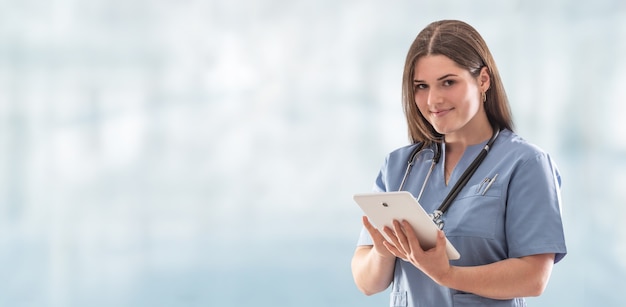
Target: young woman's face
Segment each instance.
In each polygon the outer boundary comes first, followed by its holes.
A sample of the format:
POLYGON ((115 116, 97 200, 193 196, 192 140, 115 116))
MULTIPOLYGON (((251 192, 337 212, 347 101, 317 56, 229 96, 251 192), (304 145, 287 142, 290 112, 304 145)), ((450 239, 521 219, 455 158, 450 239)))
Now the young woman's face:
POLYGON ((449 136, 460 135, 472 135, 476 129, 481 129, 489 125, 483 105, 482 95, 489 87, 489 77, 484 68, 478 78, 471 75, 469 71, 459 66, 448 57, 441 55, 429 55, 421 58, 416 62, 413 82, 416 103, 419 110, 426 119, 434 128, 438 132, 445 135, 447 140, 449 136))

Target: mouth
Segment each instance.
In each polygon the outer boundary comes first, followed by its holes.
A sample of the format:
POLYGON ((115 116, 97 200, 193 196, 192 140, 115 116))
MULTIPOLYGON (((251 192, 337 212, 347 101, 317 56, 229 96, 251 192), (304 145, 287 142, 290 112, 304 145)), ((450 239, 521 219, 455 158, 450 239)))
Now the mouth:
POLYGON ((436 110, 429 112, 435 117, 440 117, 444 116, 449 113, 449 112, 453 110, 453 107, 452 109, 440 110, 436 110))

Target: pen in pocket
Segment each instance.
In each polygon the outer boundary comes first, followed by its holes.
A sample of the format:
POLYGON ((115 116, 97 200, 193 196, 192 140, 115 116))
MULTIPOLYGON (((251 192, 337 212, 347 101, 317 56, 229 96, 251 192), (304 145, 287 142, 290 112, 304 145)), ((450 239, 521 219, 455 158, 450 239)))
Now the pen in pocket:
POLYGON ((490 179, 487 185, 484 190, 483 189, 482 196, 483 194, 484 196, 487 191, 495 181, 498 175, 499 174, 495 174, 493 178, 490 179))
POLYGON ((479 193, 485 184, 489 182, 491 178, 487 177, 485 178, 484 178, 482 182, 478 185, 476 189, 476 193, 479 193))

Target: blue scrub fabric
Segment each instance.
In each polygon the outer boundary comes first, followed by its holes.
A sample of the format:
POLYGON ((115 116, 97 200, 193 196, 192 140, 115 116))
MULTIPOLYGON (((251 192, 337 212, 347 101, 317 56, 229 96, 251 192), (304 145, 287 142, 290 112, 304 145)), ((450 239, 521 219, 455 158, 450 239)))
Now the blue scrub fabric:
MULTIPOLYGON (((485 159, 443 216, 445 234, 461 255, 461 259, 450 262, 456 266, 474 266, 488 264, 505 259, 545 253, 555 253, 555 263, 561 260, 567 253, 561 216, 560 175, 554 162, 547 153, 508 130, 502 130, 485 159), (486 181, 498 175, 488 190, 486 181)), ((526 306, 525 300, 521 298, 510 300, 494 300, 440 286, 408 262, 397 259, 391 292, 391 306, 411 307, 416 306, 526 306)), ((485 143, 469 146, 453 171, 448 186, 444 180, 445 144, 442 148, 442 156, 432 173, 419 202, 428 213, 432 213, 439 206, 466 169, 485 145, 485 143)), ((410 145, 391 152, 387 157, 375 181, 374 190, 380 192, 397 191, 404 175, 409 155, 417 145, 410 145)), ((417 197, 431 165, 435 147, 424 149, 417 157, 403 189, 417 197)), ((372 245, 372 239, 363 227, 357 245, 372 245)))

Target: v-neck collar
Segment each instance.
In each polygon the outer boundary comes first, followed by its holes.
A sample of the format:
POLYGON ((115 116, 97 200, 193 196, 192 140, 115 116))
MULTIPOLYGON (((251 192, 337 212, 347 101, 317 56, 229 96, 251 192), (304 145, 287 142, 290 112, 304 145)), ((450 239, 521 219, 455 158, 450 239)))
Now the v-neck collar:
POLYGON ((476 144, 467 146, 461 157, 452 171, 451 171, 448 183, 445 182, 445 173, 446 149, 447 147, 445 143, 442 144, 442 162, 439 170, 437 171, 440 173, 443 183, 446 188, 451 188, 456 182, 463 173, 469 166, 472 162, 478 155, 488 141, 489 140, 476 144))

